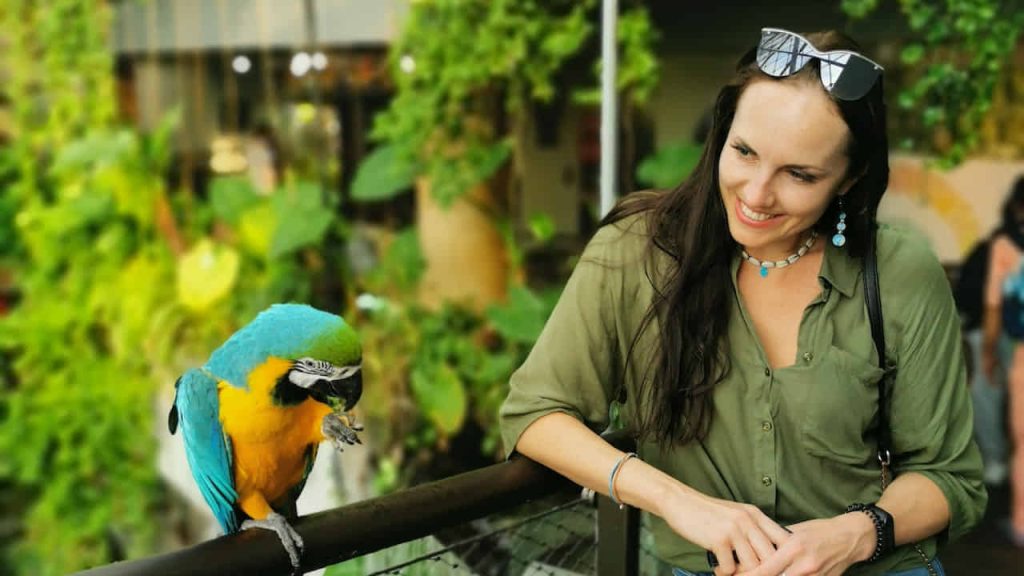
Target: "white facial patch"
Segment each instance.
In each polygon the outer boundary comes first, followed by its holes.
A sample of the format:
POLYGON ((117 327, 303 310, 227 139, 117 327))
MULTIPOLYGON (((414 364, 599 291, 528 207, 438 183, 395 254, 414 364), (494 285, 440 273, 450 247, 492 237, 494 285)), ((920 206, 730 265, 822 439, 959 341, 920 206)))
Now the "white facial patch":
POLYGON ((311 358, 301 358, 295 362, 288 375, 289 381, 302 388, 309 388, 320 380, 336 381, 350 377, 361 370, 361 365, 337 367, 328 362, 316 360, 311 358))

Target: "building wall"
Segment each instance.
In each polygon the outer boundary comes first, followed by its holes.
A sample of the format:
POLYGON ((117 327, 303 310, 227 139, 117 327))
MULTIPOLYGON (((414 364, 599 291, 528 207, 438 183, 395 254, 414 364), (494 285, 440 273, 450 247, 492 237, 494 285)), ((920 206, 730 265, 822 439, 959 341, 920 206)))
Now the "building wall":
MULTIPOLYGON (((306 28, 305 2, 297 0, 151 0, 144 2, 129 0, 118 2, 114 27, 114 49, 118 54, 154 51, 158 52, 262 47, 287 48, 306 45, 311 39, 306 28)), ((408 0, 313 0, 316 43, 329 46, 377 45, 388 42, 397 35, 401 22, 408 8, 408 0)))
POLYGON ((1024 177, 1024 161, 983 158, 972 158, 953 170, 946 172, 929 167, 926 158, 918 156, 894 154, 890 160, 891 173, 889 187, 879 208, 879 217, 881 221, 916 229, 928 239, 934 251, 942 262, 951 264, 959 262, 979 239, 987 235, 999 225, 1003 201, 1018 177, 1024 177))
POLYGON ((557 232, 564 234, 576 234, 578 230, 578 217, 581 203, 580 188, 580 173, 577 132, 583 111, 578 108, 566 107, 564 113, 559 116, 556 144, 549 146, 538 145, 536 135, 536 118, 530 118, 519 138, 522 143, 520 189, 518 195, 520 205, 512 207, 518 212, 520 224, 526 224, 533 215, 546 214, 553 219, 557 232))

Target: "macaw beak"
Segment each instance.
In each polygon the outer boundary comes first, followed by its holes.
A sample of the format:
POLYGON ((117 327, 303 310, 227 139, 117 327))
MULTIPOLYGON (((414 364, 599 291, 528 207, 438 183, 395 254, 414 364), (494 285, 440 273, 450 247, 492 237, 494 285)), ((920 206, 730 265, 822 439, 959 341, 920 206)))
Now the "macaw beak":
POLYGON ((349 377, 333 380, 321 379, 314 384, 313 389, 313 394, 319 401, 329 404, 333 404, 324 400, 330 399, 335 400, 339 400, 343 403, 345 412, 354 407, 360 398, 362 393, 362 373, 360 369, 349 377))

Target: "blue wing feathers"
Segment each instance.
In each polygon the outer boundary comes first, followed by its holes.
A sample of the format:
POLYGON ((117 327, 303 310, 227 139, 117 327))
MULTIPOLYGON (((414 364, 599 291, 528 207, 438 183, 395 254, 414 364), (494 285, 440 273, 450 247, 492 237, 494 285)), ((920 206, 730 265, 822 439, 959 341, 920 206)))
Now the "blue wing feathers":
POLYGON ((219 417, 219 403, 217 381, 204 371, 193 369, 185 373, 180 380, 175 401, 183 434, 187 459, 194 478, 205 500, 226 534, 239 530, 239 519, 234 509, 237 498, 232 475, 230 441, 225 437, 219 417))

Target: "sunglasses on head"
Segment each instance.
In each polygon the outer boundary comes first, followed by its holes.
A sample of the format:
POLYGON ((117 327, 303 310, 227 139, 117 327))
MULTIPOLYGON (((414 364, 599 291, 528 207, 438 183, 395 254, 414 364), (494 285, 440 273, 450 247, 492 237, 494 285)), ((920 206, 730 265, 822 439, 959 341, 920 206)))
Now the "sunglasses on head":
POLYGON ((866 95, 881 75, 883 68, 873 61, 856 52, 848 50, 819 51, 804 36, 788 31, 775 28, 763 28, 756 54, 756 60, 759 68, 768 75, 779 78, 789 76, 801 70, 812 58, 819 60, 820 76, 821 83, 828 92, 838 99, 850 101, 859 99, 866 95))

